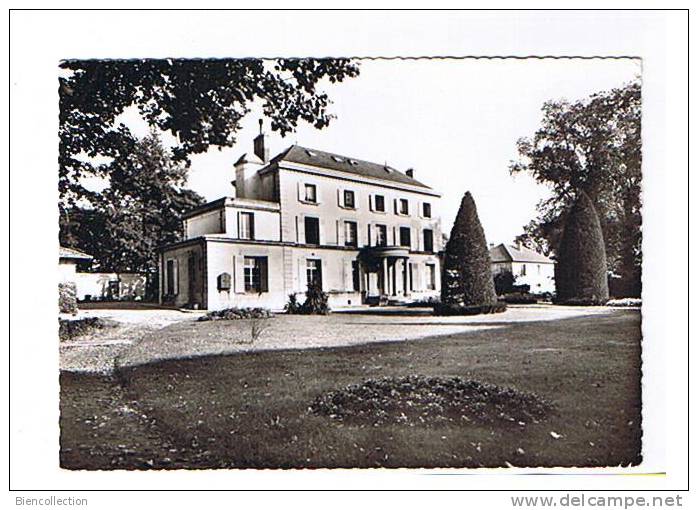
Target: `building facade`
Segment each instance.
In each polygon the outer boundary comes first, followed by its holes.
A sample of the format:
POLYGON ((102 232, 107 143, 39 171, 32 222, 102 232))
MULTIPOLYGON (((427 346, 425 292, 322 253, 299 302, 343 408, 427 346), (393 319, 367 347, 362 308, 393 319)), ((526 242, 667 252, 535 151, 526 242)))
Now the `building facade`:
POLYGON ((160 299, 163 304, 205 309, 218 309, 233 306, 261 306, 276 310, 282 309, 291 293, 303 294, 310 284, 315 283, 328 293, 332 307, 419 300, 438 295, 440 291, 440 265, 438 255, 442 242, 439 202, 440 194, 415 179, 413 171, 400 172, 390 167, 294 145, 270 160, 262 133, 254 140, 254 153, 241 157, 235 164, 234 197, 222 198, 204 205, 184 216, 185 240, 160 249, 160 299))
POLYGON ((493 276, 503 272, 509 272, 514 276, 516 285, 529 285, 531 293, 555 293, 554 267, 555 261, 539 253, 520 245, 500 244, 496 246, 491 246, 489 251, 492 264, 493 276))

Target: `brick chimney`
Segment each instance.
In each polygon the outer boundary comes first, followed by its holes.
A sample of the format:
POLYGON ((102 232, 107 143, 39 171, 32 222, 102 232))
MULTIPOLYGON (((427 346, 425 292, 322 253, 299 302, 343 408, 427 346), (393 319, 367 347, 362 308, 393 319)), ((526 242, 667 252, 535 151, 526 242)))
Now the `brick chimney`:
POLYGON ((259 118, 259 134, 254 140, 254 154, 261 159, 264 163, 268 162, 269 158, 269 149, 265 145, 266 138, 263 132, 263 120, 259 118))

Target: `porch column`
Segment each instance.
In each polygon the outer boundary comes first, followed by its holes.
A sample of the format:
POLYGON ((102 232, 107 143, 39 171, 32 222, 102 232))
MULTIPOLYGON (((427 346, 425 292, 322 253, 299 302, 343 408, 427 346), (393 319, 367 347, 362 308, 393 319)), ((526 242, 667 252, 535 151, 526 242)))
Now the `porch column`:
POLYGON ((388 258, 384 256, 383 261, 383 289, 380 289, 383 294, 389 295, 389 286, 388 263, 388 258))
POLYGON ((408 270, 408 257, 405 257, 400 260, 402 260, 402 264, 403 286, 403 296, 407 296, 409 292, 408 277, 409 279, 408 270))

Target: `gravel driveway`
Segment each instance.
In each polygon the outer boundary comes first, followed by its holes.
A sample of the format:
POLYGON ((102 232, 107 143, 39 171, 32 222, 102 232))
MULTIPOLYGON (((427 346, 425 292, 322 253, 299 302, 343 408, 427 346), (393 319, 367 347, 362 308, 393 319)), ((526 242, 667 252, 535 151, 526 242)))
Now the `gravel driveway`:
POLYGON ((145 336, 158 330, 179 322, 196 320, 204 312, 197 312, 187 313, 176 310, 149 308, 142 309, 98 309, 82 310, 75 316, 61 316, 61 318, 76 319, 96 317, 110 321, 110 326, 90 334, 60 343, 60 371, 99 373, 106 374, 113 372, 114 361, 116 357, 145 336))
POLYGON ((328 316, 297 316, 279 315, 263 321, 264 329, 257 339, 251 339, 251 320, 199 322, 195 320, 205 312, 182 312, 177 310, 149 308, 137 309, 94 309, 81 311, 75 318, 98 317, 112 321, 115 325, 60 344, 60 370, 72 372, 111 373, 115 366, 130 366, 166 359, 262 350, 322 348, 433 337, 507 326, 513 323, 562 319, 590 315, 611 313, 611 309, 599 307, 565 307, 549 305, 516 305, 499 314, 460 317, 438 317, 430 315, 430 309, 416 309, 392 307, 338 311, 328 316))
POLYGON ((118 354, 117 366, 130 366, 148 363, 159 360, 252 351, 323 348, 427 338, 508 326, 517 323, 556 320, 591 315, 612 313, 610 309, 601 307, 567 307, 548 305, 516 305, 501 313, 489 315, 441 317, 430 315, 430 309, 388 308, 361 310, 353 310, 349 313, 337 312, 327 316, 278 315, 270 319, 260 320, 266 327, 256 340, 251 339, 252 320, 191 322, 179 322, 154 333, 146 335, 118 354))

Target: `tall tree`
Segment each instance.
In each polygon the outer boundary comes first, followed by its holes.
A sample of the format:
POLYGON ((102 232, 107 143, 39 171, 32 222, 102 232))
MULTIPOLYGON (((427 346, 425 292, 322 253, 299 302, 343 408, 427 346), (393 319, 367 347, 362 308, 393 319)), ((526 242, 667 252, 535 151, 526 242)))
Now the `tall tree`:
POLYGON ((95 267, 105 271, 134 271, 154 273, 157 269, 157 247, 179 240, 182 234, 182 214, 203 201, 202 197, 185 188, 187 170, 184 164, 174 160, 157 135, 153 133, 122 152, 109 166, 110 184, 104 191, 93 196, 89 207, 72 206, 61 217, 61 242, 84 250, 94 257, 95 267))
POLYGON ((463 198, 445 250, 441 300, 443 305, 463 308, 496 306, 497 300, 491 268, 491 261, 483 229, 478 216, 476 206, 470 192, 466 192, 463 198))
POLYGON ((597 305, 606 303, 609 297, 605 249, 601 226, 592 201, 585 192, 580 190, 573 206, 567 215, 558 251, 558 259, 555 269, 556 293, 556 302, 563 304, 597 305))
POLYGON ((639 295, 641 288, 641 88, 639 83, 633 82, 621 88, 595 94, 585 100, 573 102, 553 101, 544 104, 542 125, 531 138, 523 138, 518 141, 519 160, 512 163, 509 170, 513 173, 524 172, 550 187, 553 195, 538 205, 539 216, 524 228, 524 233, 516 239, 532 248, 554 255, 562 234, 564 213, 573 203, 577 190, 582 190, 589 196, 598 213, 606 249, 608 270, 621 277, 622 286, 617 292, 627 295, 639 295))
POLYGON ((76 203, 85 197, 94 198, 82 184, 85 176, 108 177, 114 166, 94 162, 123 158, 137 141, 119 116, 133 107, 152 128, 172 134, 178 142, 173 148, 173 159, 188 166, 190 155, 204 152, 211 146, 232 147, 241 121, 254 101, 261 101, 265 117, 271 118, 271 129, 284 135, 294 130, 301 119, 319 128, 327 126, 333 117, 327 110, 330 100, 317 86, 324 80, 334 83, 358 75, 358 66, 347 59, 307 59, 155 59, 133 60, 68 60, 61 63, 63 74, 59 81, 60 116, 59 121, 59 186, 61 205, 65 207, 76 203))

